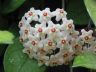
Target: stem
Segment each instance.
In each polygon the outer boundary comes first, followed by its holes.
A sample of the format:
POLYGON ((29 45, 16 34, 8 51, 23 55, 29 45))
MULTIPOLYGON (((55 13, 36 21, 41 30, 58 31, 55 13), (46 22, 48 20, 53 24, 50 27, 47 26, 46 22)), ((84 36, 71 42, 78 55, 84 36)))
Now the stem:
POLYGON ((70 67, 70 72, 73 72, 73 69, 71 64, 70 67))
POLYGON ((65 0, 62 0, 62 8, 65 9, 65 0))

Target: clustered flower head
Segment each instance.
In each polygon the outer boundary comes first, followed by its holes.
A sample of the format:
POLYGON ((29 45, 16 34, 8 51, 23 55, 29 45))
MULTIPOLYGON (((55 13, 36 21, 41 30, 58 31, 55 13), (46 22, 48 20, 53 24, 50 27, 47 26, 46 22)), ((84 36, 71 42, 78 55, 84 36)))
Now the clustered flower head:
POLYGON ((32 59, 36 59, 38 61, 38 65, 55 66, 64 64, 68 64, 72 61, 74 57, 83 52, 87 50, 92 52, 95 53, 96 51, 96 43, 95 39, 92 35, 93 31, 91 30, 87 31, 83 29, 82 28, 81 32, 75 30, 74 23, 73 25, 73 20, 68 20, 66 16, 68 14, 63 9, 59 9, 59 8, 54 11, 51 12, 49 8, 47 8, 41 11, 42 10, 36 10, 33 8, 31 8, 30 11, 29 11, 24 15, 19 23, 20 31, 19 30, 20 36, 20 41, 23 45, 24 46, 23 53, 25 53, 32 59), (31 22, 35 22, 35 26, 33 27, 31 24, 31 22), (52 18, 54 18, 55 22, 53 22, 52 18))

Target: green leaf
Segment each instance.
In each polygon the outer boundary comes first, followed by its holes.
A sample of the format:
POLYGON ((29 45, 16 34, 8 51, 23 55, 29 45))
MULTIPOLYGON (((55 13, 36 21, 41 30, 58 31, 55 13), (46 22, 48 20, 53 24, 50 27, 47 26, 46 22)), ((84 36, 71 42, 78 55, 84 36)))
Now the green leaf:
POLYGON ((9 46, 7 49, 7 50, 4 57, 4 66, 5 72, 44 72, 45 68, 44 66, 40 67, 40 65, 39 67, 37 61, 35 60, 30 59, 27 55, 22 52, 23 47, 20 43, 18 37, 14 42, 14 44, 10 45, 9 46))
POLYGON ((9 44, 13 43, 13 41, 14 35, 11 33, 7 31, 0 31, 0 43, 3 44, 9 44))
POLYGON ((96 0, 84 0, 85 5, 89 14, 93 21, 96 27, 96 0))
POLYGON ((94 69, 96 70, 96 54, 94 54, 91 52, 87 52, 83 53, 76 57, 73 63, 73 67, 83 67, 87 68, 94 69))
POLYGON ((73 19, 75 24, 78 25, 84 25, 88 24, 88 21, 90 18, 87 13, 86 8, 84 5, 84 4, 83 0, 68 0, 69 2, 67 3, 69 3, 67 7, 66 5, 67 9, 66 10, 68 14, 67 16, 69 20, 70 18, 73 19))
POLYGON ((12 12, 21 6, 26 0, 5 0, 2 8, 2 13, 5 13, 3 14, 12 12))

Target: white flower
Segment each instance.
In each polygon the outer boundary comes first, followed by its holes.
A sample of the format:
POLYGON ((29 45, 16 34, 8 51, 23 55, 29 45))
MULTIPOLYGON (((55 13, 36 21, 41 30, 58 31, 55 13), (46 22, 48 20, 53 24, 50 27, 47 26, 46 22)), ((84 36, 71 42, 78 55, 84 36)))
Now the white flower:
POLYGON ((27 47, 29 46, 34 52, 36 52, 38 51, 38 44, 39 40, 35 37, 30 35, 28 36, 29 42, 28 40, 25 44, 24 42, 24 47, 28 46, 27 47))
POLYGON ((65 25, 65 29, 69 32, 71 32, 75 29, 74 28, 73 20, 69 20, 65 25))
POLYGON ((91 44, 91 45, 88 49, 92 52, 96 54, 96 41, 93 41, 91 44))
POLYGON ((57 10, 52 13, 56 15, 56 21, 60 21, 60 19, 64 18, 64 16, 65 18, 67 13, 62 9, 58 9, 60 8, 56 9, 57 10))
POLYGON ((61 49, 61 51, 60 52, 63 57, 64 61, 64 64, 68 64, 74 57, 74 52, 72 51, 61 49))
POLYGON ((49 57, 47 56, 39 56, 39 54, 37 60, 38 58, 38 65, 40 66, 44 64, 46 64, 47 61, 49 61, 49 57))
POLYGON ((36 54, 31 48, 25 48, 23 49, 23 53, 24 53, 28 54, 29 58, 33 58, 36 54))
POLYGON ((92 35, 93 31, 92 30, 86 31, 83 29, 81 30, 82 34, 80 37, 85 43, 89 43, 93 40, 93 36, 92 35))
POLYGON ((69 49, 68 47, 69 45, 69 37, 67 36, 62 37, 62 36, 58 39, 57 40, 57 46, 58 48, 69 49))
POLYGON ((23 28, 22 26, 19 32, 20 34, 20 41, 22 38, 22 41, 26 40, 28 37, 29 32, 30 34, 30 27, 28 25, 27 27, 23 26, 23 28))
POLYGON ((34 27, 30 27, 30 31, 29 34, 33 36, 36 35, 36 31, 34 27))
POLYGON ((72 46, 72 48, 75 53, 75 55, 76 55, 80 54, 83 50, 83 42, 79 40, 81 39, 78 38, 72 38, 71 44, 72 46))
POLYGON ((29 23, 33 20, 38 21, 38 16, 35 9, 33 8, 31 8, 30 11, 29 10, 26 14, 25 12, 25 18, 24 16, 25 20, 27 20, 28 24, 29 23))
POLYGON ((41 12, 40 15, 40 22, 47 22, 51 20, 52 15, 49 8, 47 8, 41 12))
POLYGON ((56 45, 53 40, 49 38, 50 39, 47 39, 44 45, 44 50, 47 51, 56 49, 56 45))
POLYGON ((20 28, 24 26, 24 22, 21 20, 19 23, 18 27, 20 28))
POLYGON ((57 55, 51 55, 50 60, 45 64, 48 66, 53 66, 62 65, 64 61, 62 57, 57 55))
POLYGON ((46 31, 47 31, 48 36, 52 37, 52 39, 56 39, 56 36, 57 38, 60 31, 56 25, 55 24, 51 27, 48 27, 46 31))
POLYGON ((35 31, 35 36, 40 37, 38 38, 44 39, 45 37, 46 32, 46 28, 39 24, 36 24, 35 27, 36 33, 35 31))

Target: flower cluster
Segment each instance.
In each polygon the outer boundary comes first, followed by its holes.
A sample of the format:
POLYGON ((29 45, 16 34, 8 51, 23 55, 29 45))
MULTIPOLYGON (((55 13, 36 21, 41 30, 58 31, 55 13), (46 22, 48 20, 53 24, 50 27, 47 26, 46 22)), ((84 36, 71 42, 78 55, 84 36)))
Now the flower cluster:
POLYGON ((96 51, 96 43, 95 39, 92 35, 93 31, 91 30, 87 31, 83 29, 82 28, 81 32, 75 30, 74 23, 73 25, 73 20, 68 20, 66 16, 67 14, 63 9, 59 9, 59 8, 52 12, 51 12, 49 8, 47 8, 41 11, 42 10, 36 10, 33 8, 31 8, 30 11, 29 11, 24 15, 19 23, 20 31, 19 30, 20 36, 20 41, 23 45, 24 46, 23 53, 27 53, 30 58, 33 58, 37 60, 39 65, 54 66, 65 64, 67 64, 73 60, 74 56, 75 56, 87 50, 91 51, 95 53, 96 51), (31 24, 31 22, 33 22, 35 23, 35 27, 34 28, 31 24), (53 19, 54 18, 56 19, 53 19))

